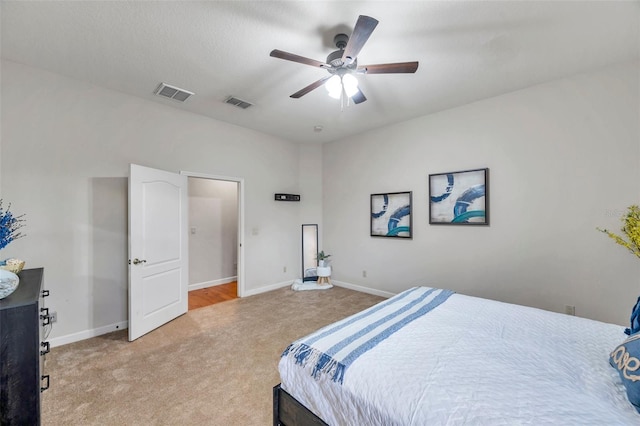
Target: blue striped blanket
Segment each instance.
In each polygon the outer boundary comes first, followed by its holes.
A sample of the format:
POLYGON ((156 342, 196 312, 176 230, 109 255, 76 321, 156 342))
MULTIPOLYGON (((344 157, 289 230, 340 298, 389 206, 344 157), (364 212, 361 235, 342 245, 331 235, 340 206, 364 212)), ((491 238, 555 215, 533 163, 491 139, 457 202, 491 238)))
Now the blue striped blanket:
POLYGON ((414 287, 357 314, 323 328, 294 342, 283 352, 282 357, 289 357, 295 360, 296 364, 305 367, 309 365, 313 366, 312 376, 317 379, 322 375, 328 375, 335 382, 342 384, 346 370, 356 359, 405 326, 438 306, 454 293, 453 291, 423 287, 414 287))

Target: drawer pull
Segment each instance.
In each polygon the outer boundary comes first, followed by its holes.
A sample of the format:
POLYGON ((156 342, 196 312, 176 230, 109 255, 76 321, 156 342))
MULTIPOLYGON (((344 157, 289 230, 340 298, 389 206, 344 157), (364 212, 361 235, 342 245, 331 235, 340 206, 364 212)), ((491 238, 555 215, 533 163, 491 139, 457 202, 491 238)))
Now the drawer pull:
POLYGON ((41 347, 45 348, 45 349, 40 351, 40 355, 42 356, 50 352, 50 343, 47 341, 43 342, 41 342, 41 347))
POLYGON ((50 383, 50 376, 48 375, 42 375, 41 377, 41 381, 46 380, 46 385, 41 387, 40 391, 42 392, 48 389, 49 389, 50 383))
POLYGON ((42 297, 48 297, 50 294, 49 290, 42 290, 42 297))
POLYGON ((40 318, 41 319, 43 320, 42 324, 43 326, 48 325, 50 324, 49 309, 47 308, 41 308, 40 311, 41 311, 40 318), (44 313, 44 314, 41 313, 45 312, 44 313))

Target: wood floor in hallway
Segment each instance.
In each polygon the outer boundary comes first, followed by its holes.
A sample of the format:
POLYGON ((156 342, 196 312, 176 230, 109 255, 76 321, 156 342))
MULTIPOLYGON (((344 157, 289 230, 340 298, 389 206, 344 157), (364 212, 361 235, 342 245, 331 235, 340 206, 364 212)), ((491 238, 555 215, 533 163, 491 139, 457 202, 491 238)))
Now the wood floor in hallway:
POLYGON ((237 281, 228 283, 191 291, 189 293, 188 309, 191 310, 230 300, 237 298, 237 281))

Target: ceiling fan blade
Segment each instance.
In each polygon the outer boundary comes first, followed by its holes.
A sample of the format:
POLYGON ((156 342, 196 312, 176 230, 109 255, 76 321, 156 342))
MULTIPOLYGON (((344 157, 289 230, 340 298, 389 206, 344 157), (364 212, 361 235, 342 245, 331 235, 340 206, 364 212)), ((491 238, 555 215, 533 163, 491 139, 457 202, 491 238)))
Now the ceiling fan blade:
POLYGON ((289 96, 292 98, 299 98, 317 88, 323 85, 326 81, 327 80, 333 76, 329 75, 309 85, 295 93, 289 96))
POLYGON ((358 89, 358 92, 351 97, 351 98, 355 105, 363 102, 367 100, 367 99, 360 89, 358 89))
POLYGON ((351 64, 357 57, 360 51, 379 22, 375 19, 364 15, 360 15, 357 21, 351 36, 346 46, 341 60, 347 65, 351 64))
POLYGON ((303 64, 310 65, 315 67, 326 68, 331 68, 331 65, 312 59, 304 57, 294 54, 286 52, 276 49, 275 49, 270 52, 270 56, 303 64))
POLYGON ((376 74, 399 73, 415 73, 419 64, 416 60, 415 62, 391 63, 387 64, 365 65, 357 67, 357 72, 361 72, 367 74, 376 74))

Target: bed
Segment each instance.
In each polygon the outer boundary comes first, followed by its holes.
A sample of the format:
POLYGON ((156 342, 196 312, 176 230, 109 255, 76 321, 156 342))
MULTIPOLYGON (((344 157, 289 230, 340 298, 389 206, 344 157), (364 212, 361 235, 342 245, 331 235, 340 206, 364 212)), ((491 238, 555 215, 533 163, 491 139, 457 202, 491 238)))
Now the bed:
MULTIPOLYGON (((278 366, 281 382, 274 390, 274 425, 386 425, 534 424, 629 425, 640 424, 640 414, 630 402, 621 376, 609 356, 625 340, 624 327, 557 313, 458 294, 445 290, 416 286, 357 314, 323 328, 292 343, 284 352, 278 366)), ((622 351, 619 358, 629 361, 622 351)))

